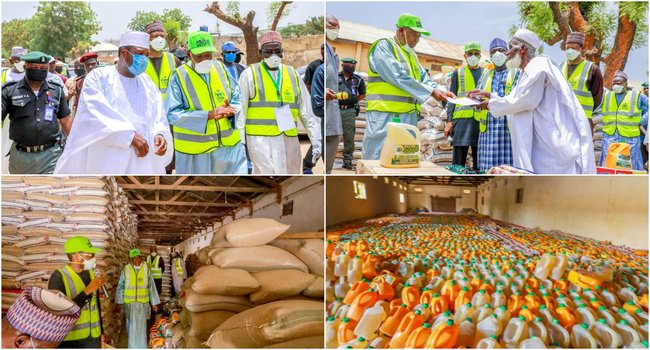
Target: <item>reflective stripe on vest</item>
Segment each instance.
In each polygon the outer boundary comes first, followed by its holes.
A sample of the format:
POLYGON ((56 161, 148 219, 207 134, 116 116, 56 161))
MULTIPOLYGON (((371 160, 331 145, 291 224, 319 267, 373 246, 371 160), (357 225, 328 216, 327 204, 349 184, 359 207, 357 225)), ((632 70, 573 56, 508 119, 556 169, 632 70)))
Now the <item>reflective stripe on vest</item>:
POLYGON ((594 106, 593 96, 587 87, 587 82, 588 74, 591 69, 593 63, 584 59, 573 71, 570 77, 568 75, 568 66, 567 62, 564 63, 562 69, 563 74, 568 81, 577 98, 584 110, 588 118, 592 117, 594 106))
POLYGON ((179 276, 182 276, 184 273, 183 267, 181 263, 181 259, 177 258, 176 260, 175 258, 175 264, 176 270, 179 276))
MULTIPOLYGON (((72 330, 67 335, 64 340, 69 341, 85 339, 91 336, 98 339, 101 335, 100 316, 100 312, 97 306, 97 294, 93 293, 92 299, 81 308, 80 316, 72 330)), ((69 299, 73 299, 87 287, 78 274, 68 266, 65 267, 57 270, 61 273, 66 295, 69 299)), ((90 273, 91 280, 95 278, 92 269, 90 273)))
POLYGON ((154 279, 161 279, 162 277, 162 271, 161 267, 159 267, 160 256, 156 255, 153 260, 151 259, 151 255, 147 257, 147 264, 149 267, 151 271, 152 275, 154 279))
MULTIPOLYGON (((414 97, 406 91, 383 80, 379 74, 370 69, 368 70, 368 83, 366 89, 367 111, 375 111, 391 113, 406 113, 417 112, 419 115, 420 105, 414 97)), ((374 48, 380 41, 384 40, 388 42, 392 49, 394 57, 413 79, 420 81, 421 69, 416 56, 405 52, 392 38, 384 38, 376 41, 372 44, 368 52, 368 61, 374 48)))
MULTIPOLYGON (((258 63, 250 66, 253 76, 255 95, 249 99, 245 126, 246 134, 256 136, 278 136, 282 133, 278 127, 274 109, 288 104, 294 121, 296 124, 299 114, 299 106, 298 102, 301 98, 300 86, 298 81, 299 77, 294 68, 286 65, 281 64, 280 97, 271 76, 269 72, 258 63)), ((287 136, 294 137, 298 137, 298 132, 297 127, 283 132, 287 136)))
POLYGON ((127 264, 124 269, 125 282, 124 287, 124 303, 129 304, 134 302, 147 303, 149 302, 149 288, 148 284, 149 280, 148 272, 149 270, 147 265, 140 265, 140 270, 136 273, 135 269, 132 264, 127 264))
MULTIPOLYGON (((476 85, 473 76, 469 67, 465 66, 458 69, 458 92, 457 97, 462 97, 466 96, 466 93, 470 91, 475 89, 476 85)), ((456 105, 454 111, 452 115, 452 119, 458 119, 473 118, 478 121, 480 116, 476 115, 480 112, 471 106, 464 106, 456 105)))
POLYGON ((616 94, 611 91, 606 93, 604 102, 605 104, 602 111, 603 117, 603 132, 609 135, 613 135, 616 130, 620 136, 631 138, 640 136, 641 112, 637 104, 640 91, 634 90, 627 92, 620 105, 616 102, 616 94))
MULTIPOLYGON (((494 70, 485 70, 482 75, 480 81, 480 85, 483 90, 487 92, 492 93, 492 84, 494 76, 494 70)), ((514 82, 516 75, 516 70, 509 70, 506 79, 505 91, 505 95, 507 95, 511 92, 514 82)), ((488 119, 488 110, 484 111, 477 113, 479 116, 479 126, 480 132, 484 133, 487 129, 488 119)))
POLYGON ((4 84, 6 82, 6 78, 8 73, 8 69, 5 69, 2 73, 0 80, 0 84, 4 84))
POLYGON ((151 78, 154 83, 159 89, 162 95, 163 100, 165 99, 169 80, 171 74, 175 68, 175 59, 172 53, 163 53, 160 69, 160 76, 156 71, 151 59, 149 59, 147 67, 145 73, 151 78))
MULTIPOLYGON (((187 64, 182 65, 173 72, 178 75, 179 81, 190 111, 198 110, 209 111, 221 106, 226 99, 230 100, 231 96, 230 82, 222 63, 218 62, 211 67, 209 74, 209 84, 187 64)), ((211 152, 220 146, 233 146, 241 141, 239 131, 233 128, 229 118, 223 118, 216 120, 207 120, 205 133, 200 133, 177 126, 173 127, 175 150, 186 154, 201 154, 211 152)))

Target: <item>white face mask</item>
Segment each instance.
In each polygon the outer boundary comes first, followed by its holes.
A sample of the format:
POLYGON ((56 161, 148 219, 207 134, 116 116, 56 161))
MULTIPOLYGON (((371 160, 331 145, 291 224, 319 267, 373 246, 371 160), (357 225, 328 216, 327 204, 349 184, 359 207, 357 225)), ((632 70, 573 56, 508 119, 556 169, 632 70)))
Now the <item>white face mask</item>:
POLYGON ((479 61, 480 60, 478 56, 474 55, 470 55, 466 60, 469 66, 471 67, 475 67, 478 65, 479 61))
POLYGON ((25 71, 25 61, 20 61, 16 63, 14 63, 15 70, 21 73, 25 71))
POLYGON ((500 67, 502 67, 506 61, 507 60, 507 56, 504 53, 500 52, 495 52, 491 57, 491 59, 495 66, 500 67))
MULTIPOLYGON (((96 258, 94 257, 88 260, 83 260, 83 266, 84 271, 88 271, 94 269, 96 266, 96 258)), ((83 259, 83 257, 81 258, 83 259)))
POLYGON ((506 63, 506 67, 510 70, 515 70, 520 68, 522 61, 520 54, 518 52, 513 58, 509 59, 506 63))
POLYGON ((326 29, 326 36, 328 40, 335 41, 339 36, 339 29, 326 29))
POLYGON ((166 43, 166 42, 165 38, 161 37, 157 37, 149 42, 152 49, 156 51, 160 51, 165 47, 166 43))
POLYGON ((283 60, 278 56, 274 54, 274 55, 264 59, 265 64, 270 68, 276 68, 281 64, 281 60, 283 60))
POLYGON ((624 86, 622 85, 613 85, 613 87, 612 88, 614 92, 618 94, 623 92, 624 88, 624 86))
POLYGON ((411 53, 411 54, 415 54, 415 49, 409 46, 408 43, 407 36, 407 32, 408 31, 404 30, 404 44, 400 45, 405 51, 411 53))
POLYGON ((205 74, 209 73, 212 66, 213 65, 212 60, 204 60, 198 63, 194 63, 194 69, 197 73, 201 74, 205 74))
POLYGON ((572 61, 579 57, 580 52, 574 49, 567 49, 565 53, 568 60, 572 61))

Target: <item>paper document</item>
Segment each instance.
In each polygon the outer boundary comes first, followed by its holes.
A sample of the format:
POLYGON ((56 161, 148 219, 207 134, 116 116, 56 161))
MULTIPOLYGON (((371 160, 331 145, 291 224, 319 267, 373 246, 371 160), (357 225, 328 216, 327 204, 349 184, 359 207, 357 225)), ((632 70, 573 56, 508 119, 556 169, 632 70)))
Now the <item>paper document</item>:
POLYGON ((274 109, 276 120, 280 131, 282 132, 296 128, 296 125, 293 118, 289 105, 285 105, 274 109))
POLYGON ((481 102, 466 97, 463 97, 459 98, 447 98, 447 101, 454 104, 458 105, 467 106, 472 106, 480 104, 481 102))

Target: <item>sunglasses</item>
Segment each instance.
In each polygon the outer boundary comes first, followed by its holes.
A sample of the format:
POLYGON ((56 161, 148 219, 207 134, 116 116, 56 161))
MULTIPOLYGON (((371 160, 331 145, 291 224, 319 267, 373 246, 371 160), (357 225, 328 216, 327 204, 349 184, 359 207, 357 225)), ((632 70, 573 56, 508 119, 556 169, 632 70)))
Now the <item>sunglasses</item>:
POLYGON ((279 55, 283 53, 283 49, 277 49, 275 50, 262 50, 262 54, 265 55, 272 55, 274 54, 279 55))
POLYGON ((237 51, 224 51, 224 54, 230 54, 237 53, 237 51))

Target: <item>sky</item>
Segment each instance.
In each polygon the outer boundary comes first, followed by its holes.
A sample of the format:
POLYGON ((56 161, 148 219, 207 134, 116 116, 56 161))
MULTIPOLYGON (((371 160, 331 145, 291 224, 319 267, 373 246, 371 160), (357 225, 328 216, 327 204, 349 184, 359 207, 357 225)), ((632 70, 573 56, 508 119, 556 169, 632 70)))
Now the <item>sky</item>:
MULTIPOLYGON (((327 12, 342 20, 365 24, 385 29, 393 30, 397 19, 399 15, 407 12, 421 17, 422 27, 431 32, 429 39, 444 41, 457 44, 463 44, 469 41, 478 41, 486 48, 494 38, 499 37, 507 41, 509 37, 509 30, 512 26, 520 24, 516 3, 507 1, 472 2, 381 2, 379 6, 370 6, 364 2, 349 2, 327 1, 327 12)), ((648 44, 643 47, 631 51, 625 69, 631 80, 640 81, 646 81, 648 72, 648 44)), ((559 43, 551 47, 544 45, 544 53, 558 62, 566 61, 563 51, 559 47, 559 43)))
MULTIPOLYGON (((211 1, 89 1, 91 7, 96 13, 102 29, 97 35, 93 36, 93 40, 100 41, 112 39, 118 39, 121 34, 128 30, 126 27, 137 11, 153 11, 161 14, 164 9, 178 8, 193 19, 189 31, 198 30, 201 25, 207 25, 211 32, 215 30, 217 19, 214 15, 202 11, 211 1)), ((305 23, 308 18, 323 15, 324 5, 322 1, 301 1, 292 3, 292 13, 280 22, 280 27, 290 24, 305 23)), ((2 21, 18 18, 28 18, 35 14, 38 3, 37 1, 2 1, 2 21)), ((251 1, 240 1, 240 12, 243 16, 250 10, 254 10, 256 14, 254 24, 262 29, 267 27, 266 10, 269 2, 251 1)), ((228 34, 240 32, 238 28, 219 21, 221 34, 228 34)), ((226 2, 222 2, 222 9, 225 9, 226 2)))

